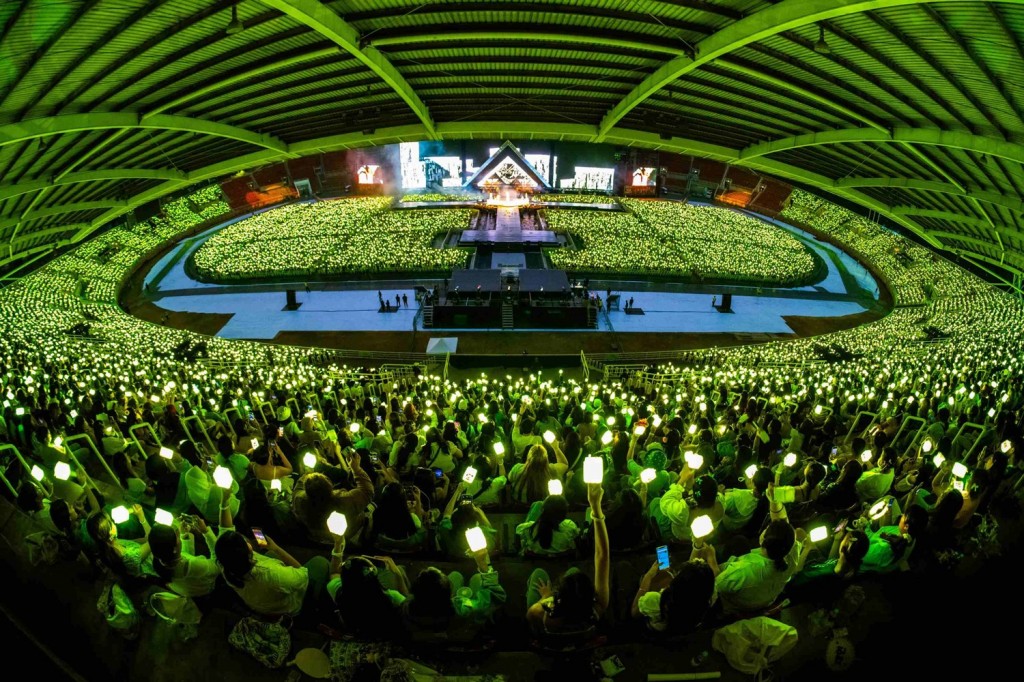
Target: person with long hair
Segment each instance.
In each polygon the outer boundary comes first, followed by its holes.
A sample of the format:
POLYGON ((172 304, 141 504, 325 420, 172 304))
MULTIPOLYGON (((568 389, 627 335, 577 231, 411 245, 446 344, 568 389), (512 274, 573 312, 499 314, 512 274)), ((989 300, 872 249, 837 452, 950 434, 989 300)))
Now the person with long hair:
POLYGON ((405 435, 395 439, 388 460, 388 466, 398 474, 402 474, 411 471, 416 462, 414 458, 419 448, 419 436, 414 432, 407 432, 405 435))
POLYGON ((552 555, 564 554, 573 551, 580 530, 574 521, 568 518, 568 503, 563 495, 550 495, 541 502, 535 503, 525 522, 517 526, 515 531, 521 545, 521 554, 552 555))
MULTIPOLYGON (((101 565, 117 578, 142 578, 145 574, 144 564, 151 551, 145 538, 140 542, 118 538, 117 526, 106 512, 99 511, 89 516, 86 525, 86 529, 95 550, 95 556, 101 565)), ((141 506, 135 504, 130 510, 148 537, 150 527, 141 506)))
POLYGON ((449 474, 455 469, 457 462, 463 458, 463 452, 452 441, 444 439, 437 428, 431 427, 426 433, 424 443, 417 456, 417 465, 426 468, 439 468, 445 474, 449 474))
POLYGON ((415 543, 420 537, 425 538, 426 532, 422 518, 416 511, 422 511, 421 492, 414 486, 404 486, 396 481, 384 486, 377 499, 377 505, 370 520, 370 537, 375 539, 383 537, 387 540, 415 543))
POLYGON ((658 561, 654 562, 648 571, 642 578, 631 608, 633 618, 643 618, 649 628, 655 632, 677 635, 691 632, 699 626, 716 600, 714 572, 705 561, 695 557, 698 553, 695 549, 691 559, 679 567, 674 573, 670 570, 666 572, 672 581, 662 589, 652 589, 652 585, 661 572, 658 561))
POLYGON ((588 498, 594 531, 594 576, 593 580, 574 567, 566 572, 558 583, 553 583, 544 569, 535 569, 527 581, 527 621, 534 633, 542 636, 550 632, 577 632, 586 631, 597 623, 608 606, 610 597, 610 553, 605 518, 601 505, 603 490, 601 484, 588 484, 588 498))
MULTIPOLYGON (((216 560, 216 537, 203 518, 196 516, 179 530, 173 526, 157 525, 150 532, 148 537, 155 573, 169 590, 186 597, 198 597, 210 594, 214 590, 220 570, 216 560), (212 556, 206 557, 195 552, 194 538, 196 534, 201 535, 212 556), (183 537, 186 532, 190 534, 183 537)), ((221 510, 219 524, 222 532, 232 524, 230 506, 223 505, 231 493, 219 487, 221 494, 221 510)))
POLYGON ((457 571, 446 574, 434 566, 424 569, 415 577, 410 588, 411 595, 402 605, 402 615, 406 630, 414 641, 469 642, 476 638, 506 601, 506 592, 500 584, 498 572, 491 566, 488 550, 484 548, 472 554, 477 571, 467 583, 463 575, 457 571))
POLYGON ((507 479, 504 466, 504 458, 496 455, 493 451, 489 455, 485 452, 476 456, 470 464, 477 472, 473 482, 463 486, 463 494, 469 495, 476 507, 484 507, 496 505, 501 502, 501 494, 507 485, 507 479))
POLYGON ((341 625, 345 632, 361 640, 378 641, 394 639, 401 629, 401 621, 399 608, 409 595, 409 589, 404 572, 398 568, 390 557, 352 556, 345 560, 344 553, 346 542, 344 536, 334 536, 335 540, 330 563, 330 579, 325 588, 337 609, 341 625), (384 581, 386 575, 395 588, 386 587, 384 581))
POLYGON ((557 460, 554 464, 549 463, 548 453, 544 446, 538 444, 530 447, 525 463, 517 463, 509 472, 508 479, 513 500, 522 503, 533 503, 543 500, 548 494, 548 481, 555 479, 564 482, 565 473, 568 468, 568 463, 559 448, 554 448, 557 460))
POLYGON ((297 481, 292 498, 292 509, 294 517, 304 526, 309 538, 324 543, 333 541, 333 537, 326 529, 326 520, 331 513, 336 511, 345 515, 349 523, 347 533, 350 537, 358 533, 365 521, 365 510, 373 498, 374 488, 373 483, 366 471, 361 467, 361 455, 354 453, 348 463, 356 486, 348 490, 335 489, 330 479, 323 474, 315 472, 307 473, 297 481))
POLYGON ((646 491, 639 492, 631 488, 622 488, 607 511, 606 526, 611 544, 620 549, 634 547, 646 541, 649 518, 644 499, 646 491))
POLYGON ((303 609, 304 603, 310 609, 314 607, 327 582, 330 566, 325 558, 317 555, 302 565, 270 537, 265 535, 266 553, 256 553, 248 539, 234 530, 229 505, 221 503, 221 533, 215 542, 214 553, 225 581, 252 611, 265 616, 298 615, 303 609))

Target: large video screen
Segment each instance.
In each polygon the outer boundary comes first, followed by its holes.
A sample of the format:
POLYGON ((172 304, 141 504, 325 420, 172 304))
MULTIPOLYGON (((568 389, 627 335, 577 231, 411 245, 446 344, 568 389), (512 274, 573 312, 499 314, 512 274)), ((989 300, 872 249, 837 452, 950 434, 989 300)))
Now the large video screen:
POLYGON ((400 171, 400 185, 403 190, 420 190, 430 188, 470 189, 496 174, 501 178, 503 172, 521 175, 526 179, 536 176, 551 190, 568 189, 613 192, 616 167, 616 150, 608 145, 586 145, 545 141, 512 141, 515 154, 505 154, 506 159, 495 159, 507 150, 507 141, 447 141, 403 143, 399 145, 400 171))

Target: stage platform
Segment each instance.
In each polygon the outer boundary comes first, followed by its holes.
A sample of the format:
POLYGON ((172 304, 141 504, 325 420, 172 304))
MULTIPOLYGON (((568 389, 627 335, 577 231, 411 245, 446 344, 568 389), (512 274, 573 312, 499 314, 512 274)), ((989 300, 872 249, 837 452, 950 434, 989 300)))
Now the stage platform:
MULTIPOLYGON (((448 289, 451 293, 457 289, 462 295, 476 292, 478 285, 480 293, 499 293, 505 288, 502 282, 502 269, 465 269, 452 271, 448 289)), ((559 294, 569 291, 569 281, 565 271, 544 269, 519 269, 518 274, 518 293, 544 293, 559 294)))
POLYGON ((513 231, 493 230, 464 230, 461 234, 458 242, 459 246, 466 246, 496 244, 516 244, 550 246, 558 246, 564 242, 554 231, 538 230, 517 230, 513 231))

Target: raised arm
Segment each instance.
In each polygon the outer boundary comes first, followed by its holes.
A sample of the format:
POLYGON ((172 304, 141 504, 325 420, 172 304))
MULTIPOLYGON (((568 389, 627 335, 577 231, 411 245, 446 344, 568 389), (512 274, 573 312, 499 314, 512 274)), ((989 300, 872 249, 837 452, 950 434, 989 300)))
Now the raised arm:
POLYGON ((559 445, 557 437, 552 443, 553 450, 554 450, 557 462, 564 465, 568 468, 569 464, 566 457, 561 449, 559 445))
POLYGON ((344 535, 336 535, 331 555, 330 567, 329 571, 330 579, 340 578, 341 569, 344 559, 344 552, 346 544, 344 535))
POLYGON ((224 488, 220 488, 221 495, 220 510, 219 525, 221 530, 233 528, 233 519, 230 507, 230 490, 224 488))
POLYGON ((451 496, 441 517, 447 519, 453 515, 454 511, 465 485, 464 481, 460 481, 455 490, 451 496))
POLYGON ((594 578, 597 603, 598 610, 603 613, 608 606, 610 599, 610 557, 609 542, 604 513, 601 507, 603 492, 601 484, 588 484, 588 499, 590 503, 593 533, 595 544, 595 567, 594 578))

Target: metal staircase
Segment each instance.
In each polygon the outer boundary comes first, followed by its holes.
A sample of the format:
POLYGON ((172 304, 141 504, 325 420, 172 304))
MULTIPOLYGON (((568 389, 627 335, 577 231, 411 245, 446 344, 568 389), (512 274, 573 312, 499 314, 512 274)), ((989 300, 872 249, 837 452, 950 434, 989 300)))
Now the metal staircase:
POLYGON ((506 303, 502 303, 502 329, 514 329, 514 309, 513 305, 506 303))
POLYGON ((424 328, 432 328, 434 323, 433 319, 434 307, 433 305, 425 305, 422 309, 422 324, 424 328))

